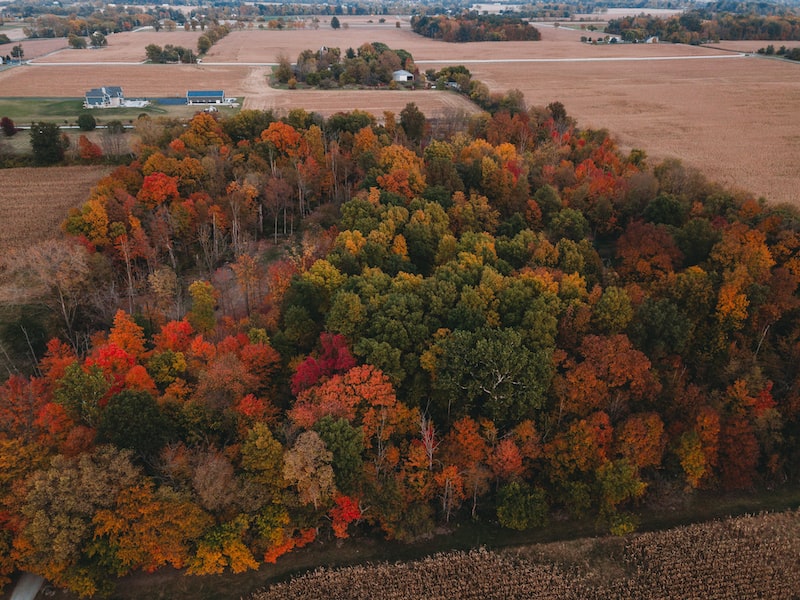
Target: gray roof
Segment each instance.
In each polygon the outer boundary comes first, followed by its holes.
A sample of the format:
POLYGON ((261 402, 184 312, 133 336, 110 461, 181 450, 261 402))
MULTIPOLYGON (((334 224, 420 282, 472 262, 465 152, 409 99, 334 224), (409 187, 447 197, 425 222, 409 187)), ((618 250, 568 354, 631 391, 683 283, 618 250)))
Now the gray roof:
POLYGON ((101 98, 106 96, 110 97, 114 97, 123 98, 124 96, 121 86, 106 86, 99 88, 93 88, 86 92, 85 97, 87 98, 96 97, 101 98))

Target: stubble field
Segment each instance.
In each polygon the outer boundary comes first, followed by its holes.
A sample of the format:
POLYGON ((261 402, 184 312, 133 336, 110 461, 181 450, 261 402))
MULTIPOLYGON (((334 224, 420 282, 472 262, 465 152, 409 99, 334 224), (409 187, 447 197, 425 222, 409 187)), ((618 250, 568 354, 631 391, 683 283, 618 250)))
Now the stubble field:
POLYGON ((594 45, 579 42, 581 35, 598 35, 573 24, 566 26, 539 25, 542 42, 449 44, 415 36, 405 18, 398 29, 392 17, 382 24, 363 18, 341 18, 344 28, 335 31, 322 19, 319 29, 234 31, 214 46, 201 65, 140 65, 147 43, 190 45, 197 32, 132 32, 111 36, 108 49, 97 51, 61 51, 33 61, 31 65, 0 72, 0 89, 12 96, 81 96, 86 89, 103 85, 120 85, 130 97, 183 96, 188 89, 224 89, 227 96, 245 97, 244 107, 285 111, 298 106, 327 116, 341 110, 363 109, 380 116, 385 109, 397 113, 410 101, 430 115, 477 110, 453 93, 429 91, 401 92, 362 90, 297 91, 271 89, 266 82, 270 67, 281 53, 294 61, 301 50, 326 46, 348 48, 376 40, 411 52, 420 70, 462 63, 495 92, 521 89, 529 106, 561 101, 580 126, 609 129, 624 150, 636 147, 645 150, 652 160, 676 157, 724 184, 746 189, 773 202, 800 203, 796 190, 800 171, 800 119, 796 118, 800 99, 800 64, 749 55, 761 42, 715 44, 712 48, 668 44, 594 45), (73 64, 98 57, 97 63, 73 64))
POLYGON ((252 600, 303 600, 322 597, 334 600, 373 598, 404 600, 419 598, 448 598, 552 600, 650 600, 656 598, 752 599, 795 600, 800 579, 798 565, 800 512, 789 512, 742 517, 617 538, 591 538, 493 551, 483 549, 434 555, 418 561, 317 570, 253 595, 252 600))
POLYGON ((103 166, 71 166, 63 167, 0 169, 0 212, 3 216, 3 225, 0 229, 0 254, 13 247, 23 247, 55 236, 71 208, 80 206, 87 198, 90 190, 98 180, 109 173, 111 168, 103 166))

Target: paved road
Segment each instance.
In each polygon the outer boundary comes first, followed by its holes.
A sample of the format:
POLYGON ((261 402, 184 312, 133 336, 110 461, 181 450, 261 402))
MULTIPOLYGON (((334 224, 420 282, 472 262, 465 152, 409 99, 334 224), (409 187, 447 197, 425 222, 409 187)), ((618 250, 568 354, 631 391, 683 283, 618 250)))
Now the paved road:
MULTIPOLYGON (((749 57, 748 53, 739 52, 716 55, 663 56, 643 57, 586 57, 564 58, 510 58, 488 59, 460 59, 456 62, 467 64, 502 63, 547 63, 580 62, 610 62, 696 60, 723 59, 749 57)), ((26 64, 33 66, 102 66, 109 65, 124 66, 147 65, 147 61, 126 62, 45 62, 38 59, 34 59, 26 64)), ((218 62, 204 61, 196 66, 253 66, 262 67, 277 66, 276 62, 218 62)), ((435 59, 425 59, 421 60, 414 60, 415 64, 433 64, 454 63, 452 59, 439 60, 435 59)))
POLYGON ((11 596, 10 600, 34 600, 44 582, 42 577, 28 573, 25 573, 17 584, 11 596))

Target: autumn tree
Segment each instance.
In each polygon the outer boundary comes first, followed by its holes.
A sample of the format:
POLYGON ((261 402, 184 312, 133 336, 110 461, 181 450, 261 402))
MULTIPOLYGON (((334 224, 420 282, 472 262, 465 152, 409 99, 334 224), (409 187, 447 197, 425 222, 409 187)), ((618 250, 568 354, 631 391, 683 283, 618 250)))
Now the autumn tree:
POLYGON ((331 464, 333 456, 331 452, 325 448, 325 444, 315 431, 306 431, 300 435, 293 446, 284 453, 284 476, 288 483, 294 487, 302 504, 313 504, 315 509, 329 500, 332 496, 335 488, 334 483, 334 473, 331 464))
POLYGON ((23 567, 83 596, 90 596, 109 584, 111 575, 123 574, 105 560, 111 557, 112 549, 95 540, 94 518, 100 510, 113 509, 121 494, 142 482, 141 472, 131 464, 130 453, 103 446, 95 454, 84 454, 75 460, 60 456, 55 457, 49 468, 35 474, 30 482, 27 495, 21 510, 27 521, 20 535, 22 540, 20 563, 23 567))

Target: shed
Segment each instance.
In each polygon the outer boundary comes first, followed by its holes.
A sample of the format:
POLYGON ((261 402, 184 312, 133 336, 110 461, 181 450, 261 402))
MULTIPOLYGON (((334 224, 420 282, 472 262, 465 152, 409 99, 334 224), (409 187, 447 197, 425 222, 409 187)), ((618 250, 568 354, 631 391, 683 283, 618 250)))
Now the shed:
POLYGON ((222 104, 225 100, 225 95, 223 90, 188 90, 186 96, 186 100, 188 105, 197 104, 222 104))
POLYGON ((414 74, 406 70, 399 70, 393 72, 393 80, 397 82, 414 82, 414 74))

